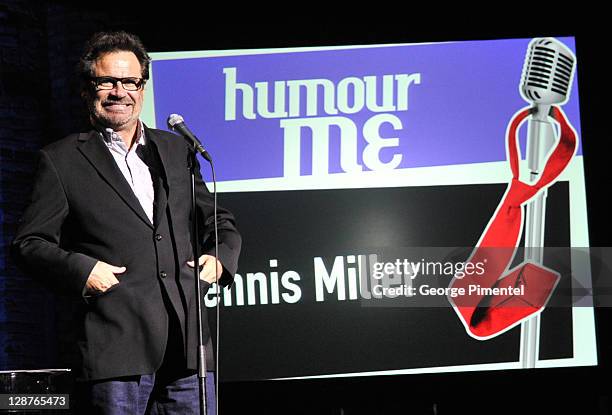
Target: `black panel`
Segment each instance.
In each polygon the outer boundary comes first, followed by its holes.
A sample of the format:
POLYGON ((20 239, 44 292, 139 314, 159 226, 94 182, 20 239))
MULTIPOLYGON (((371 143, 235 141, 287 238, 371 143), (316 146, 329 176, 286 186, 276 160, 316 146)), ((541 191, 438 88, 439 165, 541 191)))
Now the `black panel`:
MULTIPOLYGON (((323 257, 329 271, 335 257, 374 253, 376 248, 471 246, 477 241, 505 191, 505 184, 423 187, 230 193, 220 195, 220 203, 234 212, 244 238, 244 246, 238 273, 244 278, 247 273, 262 272, 269 277, 272 270, 281 274, 289 269, 300 274, 301 300, 295 304, 233 305, 222 309, 222 338, 221 367, 224 380, 244 380, 456 365, 518 361, 520 332, 518 327, 488 341, 475 340, 468 336, 451 307, 420 308, 401 305, 394 307, 373 307, 370 300, 337 300, 335 294, 326 296, 324 301, 316 302, 313 269, 313 257, 323 257), (269 259, 278 260, 278 267, 270 269, 269 259)), ((543 313, 540 359, 572 357, 572 332, 571 309, 561 308, 558 301, 543 313)), ((546 242, 552 246, 569 246, 568 183, 558 183, 549 192, 546 242)), ((565 275, 557 288, 568 287, 569 261, 555 259, 555 264, 546 264, 565 275)))

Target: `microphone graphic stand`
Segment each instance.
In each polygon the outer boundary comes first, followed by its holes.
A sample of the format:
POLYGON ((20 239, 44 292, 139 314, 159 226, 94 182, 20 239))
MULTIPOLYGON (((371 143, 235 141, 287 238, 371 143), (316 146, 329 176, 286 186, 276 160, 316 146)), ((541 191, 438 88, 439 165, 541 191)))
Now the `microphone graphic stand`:
MULTIPOLYGON (((555 135, 553 126, 547 117, 552 106, 539 104, 535 106, 536 110, 529 120, 529 126, 527 142, 527 160, 531 183, 535 183, 539 179, 540 173, 544 166, 547 157, 555 142, 555 135)), ((544 245, 547 190, 543 189, 532 201, 527 204, 525 231, 525 260, 537 264, 543 264, 543 249, 544 245)), ((520 362, 524 368, 535 368, 539 353, 540 321, 540 313, 521 324, 520 362)))

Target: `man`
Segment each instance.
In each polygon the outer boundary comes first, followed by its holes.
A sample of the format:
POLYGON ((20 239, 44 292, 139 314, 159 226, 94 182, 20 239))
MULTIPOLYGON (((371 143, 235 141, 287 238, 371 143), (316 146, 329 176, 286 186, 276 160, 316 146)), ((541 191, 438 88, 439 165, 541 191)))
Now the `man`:
MULTIPOLYGON (((199 413, 196 365, 197 334, 191 236, 190 173, 186 166, 190 150, 183 139, 167 132, 147 128, 139 119, 144 97, 144 85, 149 76, 149 57, 138 37, 124 32, 97 33, 88 43, 79 65, 83 85, 81 94, 88 106, 93 131, 69 136, 42 149, 31 202, 24 215, 12 247, 16 257, 28 270, 51 285, 81 298, 79 346, 82 362, 78 379, 83 412, 117 414, 168 413, 199 413)), ((214 259, 213 200, 198 173, 196 196, 202 248, 201 264, 202 296, 216 279, 223 285, 231 284, 236 270, 241 241, 231 214, 220 207, 217 214, 219 258, 214 259)), ((213 364, 205 309, 202 317, 209 369, 213 364)))

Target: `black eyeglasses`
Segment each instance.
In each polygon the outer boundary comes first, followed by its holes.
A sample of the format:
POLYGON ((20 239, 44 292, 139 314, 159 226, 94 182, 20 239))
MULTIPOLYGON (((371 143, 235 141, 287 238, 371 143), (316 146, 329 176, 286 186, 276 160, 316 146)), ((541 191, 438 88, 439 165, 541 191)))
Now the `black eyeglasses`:
POLYGON ((114 89, 118 82, 120 82, 123 88, 127 91, 136 91, 140 90, 143 86, 145 82, 144 78, 130 77, 122 78, 118 78, 107 76, 102 77, 92 77, 91 80, 96 90, 109 90, 114 89))

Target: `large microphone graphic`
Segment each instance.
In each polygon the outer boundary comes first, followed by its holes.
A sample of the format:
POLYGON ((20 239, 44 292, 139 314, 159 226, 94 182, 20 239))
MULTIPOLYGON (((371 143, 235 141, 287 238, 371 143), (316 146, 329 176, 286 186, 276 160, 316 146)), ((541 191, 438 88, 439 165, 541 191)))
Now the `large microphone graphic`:
POLYGON ((534 39, 529 46, 519 89, 531 106, 520 110, 512 116, 506 131, 507 158, 512 177, 498 207, 484 230, 468 260, 472 263, 487 263, 485 272, 478 275, 455 275, 449 286, 466 294, 448 298, 469 335, 479 340, 488 340, 521 324, 520 361, 524 367, 535 367, 539 352, 539 315, 546 307, 561 277, 559 273, 543 265, 544 227, 546 193, 572 161, 577 145, 576 133, 558 104, 566 102, 573 77, 573 54, 556 39, 534 39), (530 180, 522 180, 518 133, 520 125, 529 120, 527 162, 531 175, 530 180), (525 252, 523 262, 513 265, 523 231, 525 230, 525 252), (474 285, 493 289, 492 293, 478 293, 471 289, 474 285))
MULTIPOLYGON (((531 175, 530 179, 532 183, 538 180, 550 152, 555 144, 555 129, 549 117, 552 105, 561 105, 567 102, 574 76, 576 59, 572 51, 561 42, 553 38, 536 38, 531 41, 528 48, 523 69, 522 79, 519 87, 522 97, 528 102, 534 104, 534 111, 530 117, 527 140, 527 162, 531 175)), ((546 189, 526 205, 525 242, 525 260, 542 265, 543 256, 546 204, 546 189)), ((523 367, 534 368, 539 352, 539 316, 535 316, 522 324, 521 331, 521 345, 520 354, 523 367)))

